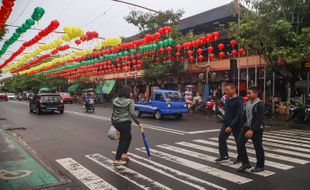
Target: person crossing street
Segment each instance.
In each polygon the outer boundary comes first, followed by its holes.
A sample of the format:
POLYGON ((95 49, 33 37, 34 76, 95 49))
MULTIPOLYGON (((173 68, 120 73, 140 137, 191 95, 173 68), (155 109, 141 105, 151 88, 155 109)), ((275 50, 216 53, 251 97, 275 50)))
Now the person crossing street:
POLYGON ((264 125, 264 104, 258 97, 258 90, 255 86, 248 89, 247 95, 250 101, 247 102, 246 107, 244 118, 244 125, 237 140, 237 149, 239 157, 242 162, 242 166, 236 170, 239 172, 243 172, 247 169, 251 168, 245 145, 247 143, 248 139, 252 139, 253 144, 255 149, 257 161, 256 166, 251 172, 259 172, 264 171, 264 167, 265 159, 264 150, 262 145, 262 141, 264 125))
MULTIPOLYGON (((236 141, 238 137, 240 132, 242 121, 243 105, 242 98, 236 94, 236 89, 237 88, 232 85, 228 85, 225 89, 225 93, 227 94, 227 99, 225 100, 224 107, 225 113, 224 118, 224 122, 220 131, 219 136, 219 156, 220 157, 215 160, 217 162, 221 162, 229 160, 228 150, 227 143, 227 139, 232 132, 235 139, 236 141)), ((238 163, 240 162, 239 155, 238 157, 234 162, 234 163, 238 163)))

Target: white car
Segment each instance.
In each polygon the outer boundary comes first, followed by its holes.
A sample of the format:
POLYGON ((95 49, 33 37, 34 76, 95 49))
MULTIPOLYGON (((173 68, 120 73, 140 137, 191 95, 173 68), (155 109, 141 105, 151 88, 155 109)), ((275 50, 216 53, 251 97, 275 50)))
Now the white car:
POLYGON ((14 93, 8 93, 7 95, 9 100, 16 100, 17 99, 17 95, 14 93))

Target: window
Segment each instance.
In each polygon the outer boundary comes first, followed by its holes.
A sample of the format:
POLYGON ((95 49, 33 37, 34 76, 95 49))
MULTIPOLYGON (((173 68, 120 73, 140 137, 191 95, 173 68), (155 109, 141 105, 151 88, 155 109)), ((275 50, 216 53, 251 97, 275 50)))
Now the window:
POLYGON ((60 96, 49 95, 47 96, 41 96, 41 100, 43 100, 45 102, 55 102, 60 101, 61 97, 60 99, 60 96))
POLYGON ((177 102, 184 101, 184 100, 180 93, 178 92, 167 92, 166 91, 165 96, 166 101, 170 102, 169 101, 177 102))
POLYGON ((163 95, 160 93, 156 93, 155 96, 155 101, 164 101, 163 95))

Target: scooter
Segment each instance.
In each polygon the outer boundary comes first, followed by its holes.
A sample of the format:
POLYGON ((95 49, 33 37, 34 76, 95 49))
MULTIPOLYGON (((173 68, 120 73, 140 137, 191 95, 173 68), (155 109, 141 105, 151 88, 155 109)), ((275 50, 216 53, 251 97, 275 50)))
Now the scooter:
POLYGON ((84 102, 83 107, 87 113, 88 112, 94 113, 95 109, 94 104, 94 99, 89 99, 88 101, 84 102))
POLYGON ((306 121, 310 120, 310 105, 305 105, 305 106, 293 104, 292 103, 289 107, 289 115, 286 120, 287 121, 293 120, 306 121))

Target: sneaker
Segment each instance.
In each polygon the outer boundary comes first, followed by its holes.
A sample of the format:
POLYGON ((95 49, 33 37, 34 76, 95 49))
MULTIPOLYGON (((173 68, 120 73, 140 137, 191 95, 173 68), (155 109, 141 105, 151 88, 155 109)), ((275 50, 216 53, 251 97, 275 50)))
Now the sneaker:
POLYGON ((259 167, 255 167, 255 168, 250 171, 254 173, 265 171, 264 170, 266 169, 259 167))
POLYGON ((220 162, 229 161, 229 157, 227 156, 225 157, 220 157, 215 160, 215 162, 220 162))
POLYGON ((239 172, 245 172, 246 169, 250 169, 251 167, 250 163, 246 164, 241 164, 243 165, 236 170, 239 172))

